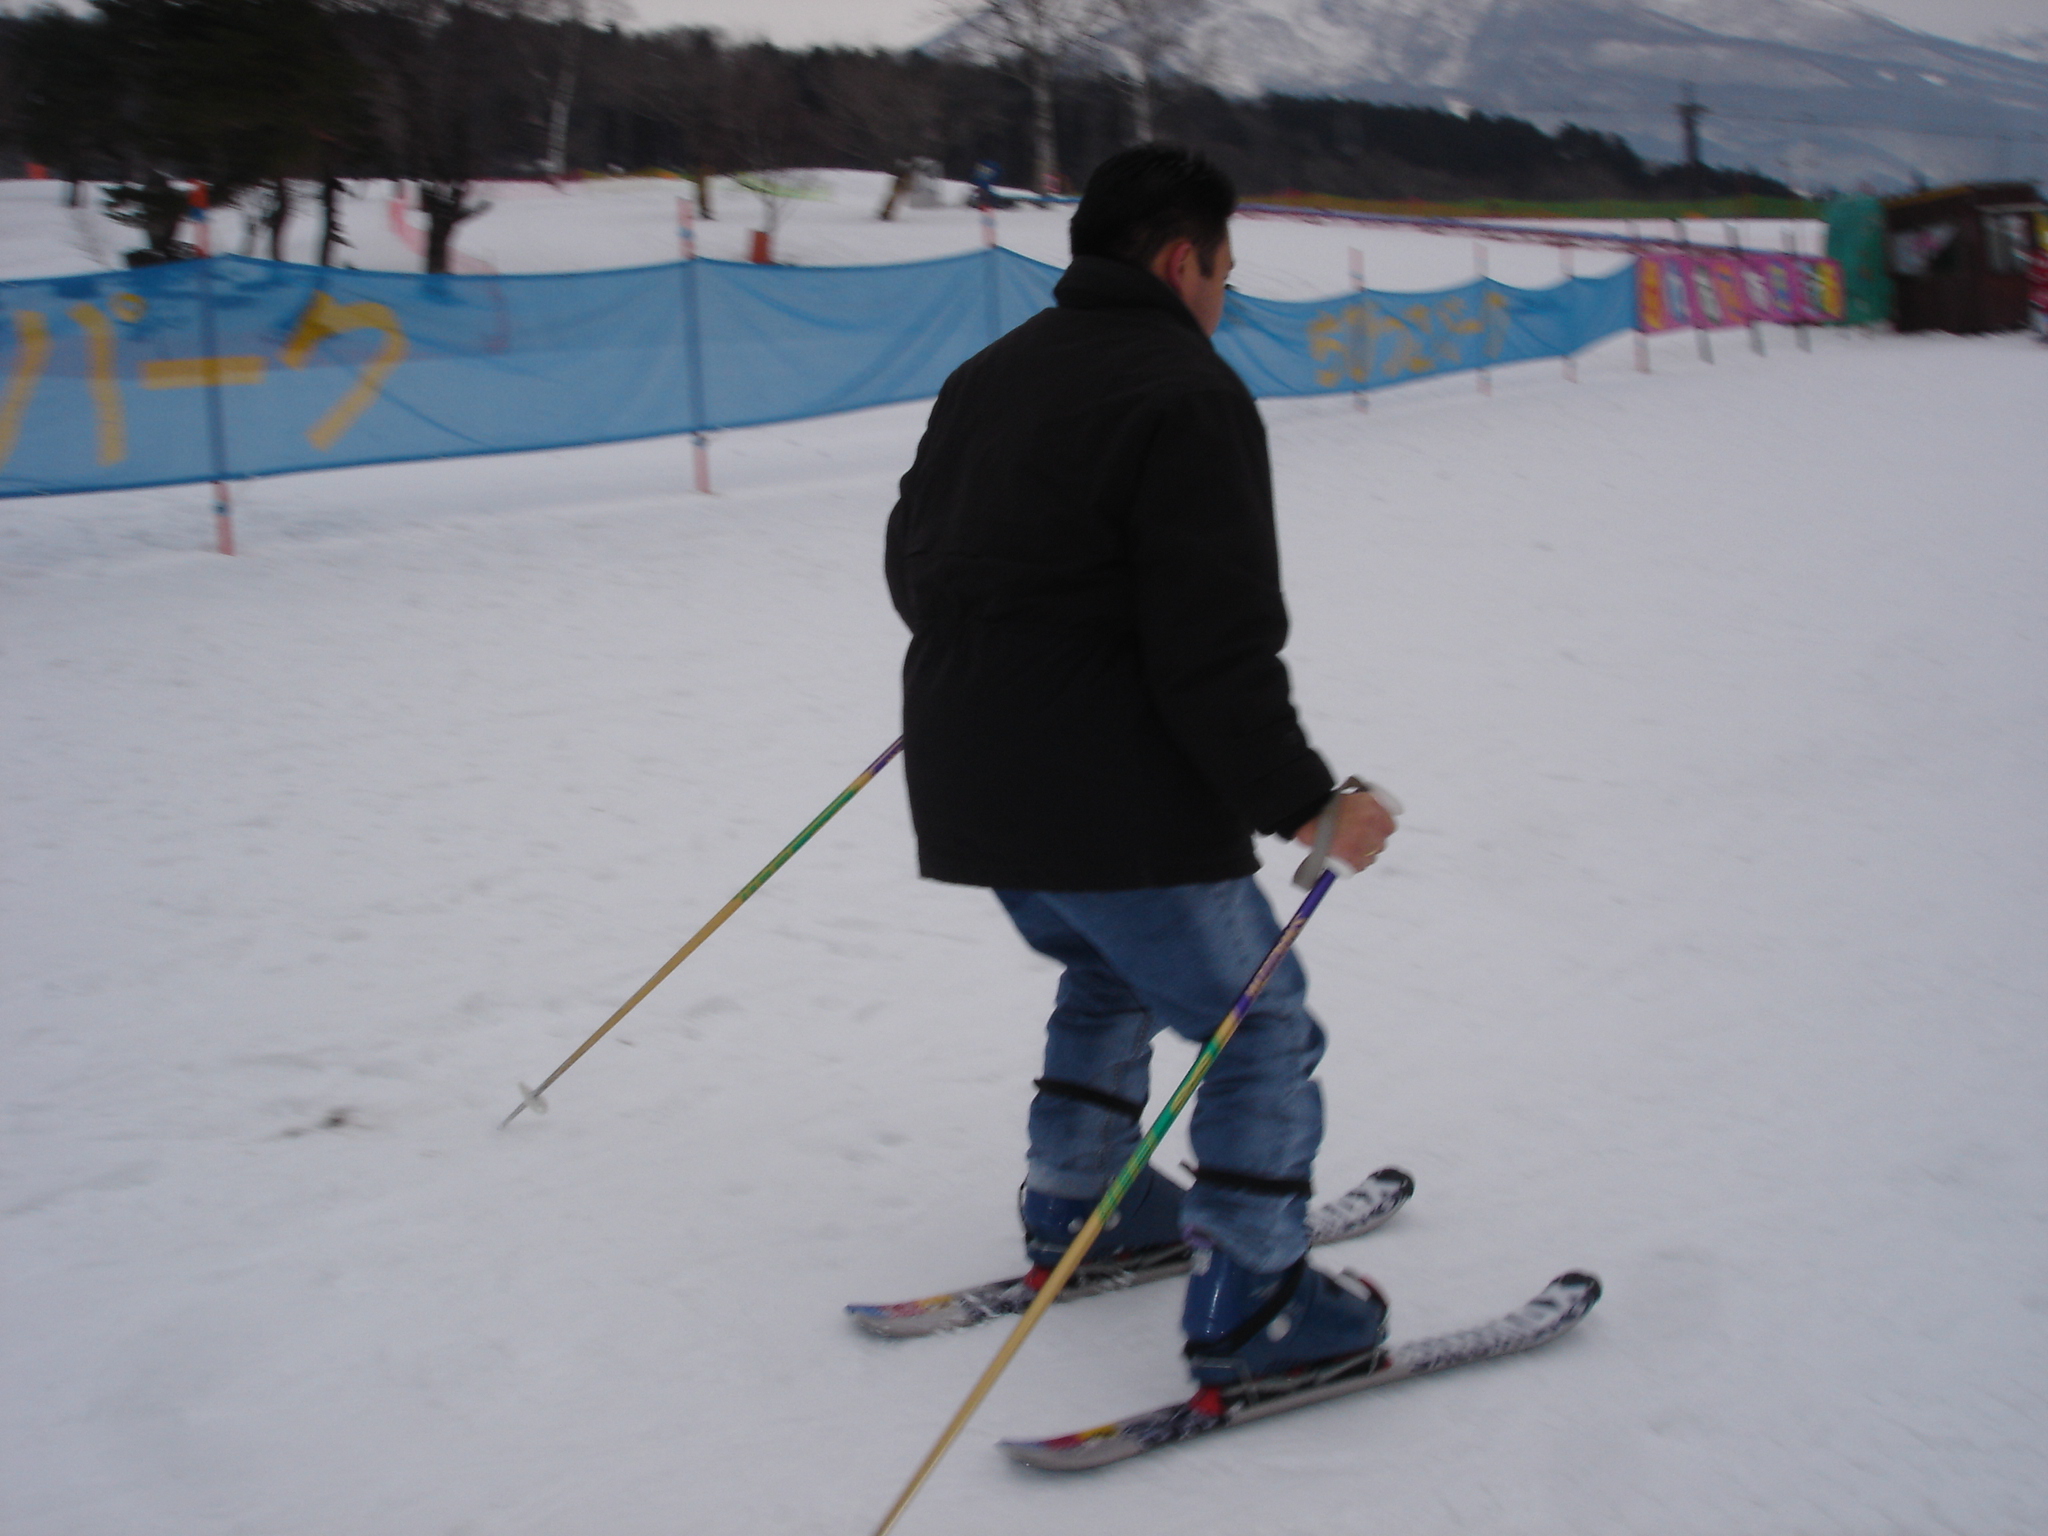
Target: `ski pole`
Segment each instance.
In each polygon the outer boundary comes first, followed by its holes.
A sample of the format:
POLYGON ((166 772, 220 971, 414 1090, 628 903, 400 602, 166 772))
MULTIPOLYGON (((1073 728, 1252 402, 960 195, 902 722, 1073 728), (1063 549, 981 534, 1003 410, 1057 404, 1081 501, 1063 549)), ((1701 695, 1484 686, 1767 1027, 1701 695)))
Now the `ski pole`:
POLYGON ((874 1532, 874 1536, 886 1536, 983 1401, 1043 1315, 1056 1300, 1151 1157, 1163 1137, 1201 1082, 1339 874, 1327 867, 1314 880, 1307 895, 1217 1029, 1205 1043, 1191 1067, 1067 1249, 994 1358, 874 1532))
POLYGON ((519 1084, 522 1099, 500 1124, 502 1130, 527 1107, 544 1114, 547 1107, 541 1095, 649 994, 779 870, 799 850, 901 751, 904 741, 899 737, 709 920, 614 1013, 536 1087, 529 1090, 523 1082, 519 1084))

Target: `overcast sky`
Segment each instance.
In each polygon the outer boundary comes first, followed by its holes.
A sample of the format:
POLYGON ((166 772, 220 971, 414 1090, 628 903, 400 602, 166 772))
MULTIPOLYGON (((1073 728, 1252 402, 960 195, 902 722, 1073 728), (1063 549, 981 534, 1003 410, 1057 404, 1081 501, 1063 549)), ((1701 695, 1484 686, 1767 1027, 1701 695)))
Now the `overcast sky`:
MULTIPOLYGON (((943 24, 941 0, 629 0, 633 26, 709 25, 740 36, 764 36, 786 46, 833 43, 858 46, 906 47, 926 39, 943 24)), ((2048 27, 2048 0, 1862 0, 1862 7, 1912 27, 1971 42, 1998 30, 2032 31, 2048 27)))

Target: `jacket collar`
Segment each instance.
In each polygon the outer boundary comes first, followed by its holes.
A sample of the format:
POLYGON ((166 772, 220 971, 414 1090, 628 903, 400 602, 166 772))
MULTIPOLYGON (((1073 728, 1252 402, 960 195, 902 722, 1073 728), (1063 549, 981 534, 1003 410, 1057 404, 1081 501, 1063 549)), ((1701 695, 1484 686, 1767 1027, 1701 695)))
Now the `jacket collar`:
POLYGON ((1078 309, 1156 309, 1166 312, 1200 334, 1200 325, 1175 290, 1146 270, 1110 258, 1095 256, 1077 256, 1055 286, 1054 299, 1060 307, 1078 309))

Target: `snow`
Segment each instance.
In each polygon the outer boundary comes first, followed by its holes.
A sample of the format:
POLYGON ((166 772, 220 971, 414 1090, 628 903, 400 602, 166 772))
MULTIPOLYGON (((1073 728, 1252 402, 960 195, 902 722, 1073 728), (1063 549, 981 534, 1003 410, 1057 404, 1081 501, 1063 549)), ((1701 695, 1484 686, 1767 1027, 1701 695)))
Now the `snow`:
MULTIPOLYGON (((550 272, 638 266, 675 260, 679 256, 678 203, 691 184, 662 177, 621 177, 551 187, 539 182, 486 182, 476 191, 489 210, 457 228, 457 252, 504 272, 550 272)), ((1246 217, 1236 227, 1237 286, 1262 297, 1316 298, 1349 288, 1349 249, 1365 250, 1369 286, 1393 291, 1427 291, 1468 282, 1474 274, 1474 244, 1459 236, 1349 223, 1246 217)), ((818 197, 788 202, 774 248, 777 259, 804 266, 918 261, 953 255, 980 245, 979 217, 965 211, 966 185, 942 183, 942 209, 901 208, 889 224, 876 219, 892 179, 869 171, 817 172, 818 197)), ((57 182, 0 182, 0 281, 113 269, 141 236, 105 217, 94 194, 88 207, 65 209, 57 182)), ((346 263, 366 269, 420 271, 423 257, 393 225, 391 183, 354 183, 343 207, 346 263)), ((702 255, 729 261, 747 260, 751 233, 762 221, 762 199, 723 178, 713 179, 714 219, 696 226, 702 255)), ((1064 212, 1024 204, 994 215, 1002 244, 1038 260, 1063 266, 1067 256, 1064 212)), ((1750 249, 1780 249, 1788 227, 1806 252, 1821 250, 1823 226, 1811 221, 1691 221, 1683 225, 1693 241, 1722 244, 1732 228, 1750 249)), ((1488 273, 1497 280, 1527 287, 1549 286, 1561 276, 1557 252, 1542 246, 1489 242, 1488 273)), ((288 260, 314 262, 318 251, 317 211, 303 194, 285 243, 288 260)), ((216 216, 215 249, 249 249, 242 213, 231 209, 216 216)), ((1614 269, 1623 258, 1588 249, 1573 256, 1579 276, 1597 276, 1614 269)), ((1624 234, 1630 227, 1618 221, 1551 221, 1544 227, 1624 234)), ((1635 225, 1644 235, 1670 235, 1669 220, 1635 225)))
MULTIPOLYGON (((869 1531, 999 1343, 995 1329, 893 1346, 856 1335, 837 1310, 1012 1272, 1022 1116, 1052 978, 983 893, 920 882, 893 767, 551 1093, 551 1114, 497 1121, 892 738, 901 632, 879 580, 880 530, 925 412, 910 406, 717 437, 715 497, 692 496, 686 441, 286 477, 238 489, 239 558, 213 556, 203 487, 0 503, 5 1099, 5 1528, 31 1536, 869 1531)), ((1300 699, 1332 763, 1388 782, 1410 809, 1390 856, 1327 902, 1302 942, 1331 1045, 1326 1190, 1390 1161, 1416 1174, 1417 1199, 1383 1231, 1324 1257, 1374 1274, 1407 1334, 1491 1317, 1575 1265, 1601 1273, 1608 1295, 1576 1333, 1538 1354, 1343 1402, 1098 1475, 1062 1480, 1009 1467, 992 1439, 1073 1429, 1180 1392, 1174 1285, 1082 1302, 1047 1319, 898 1529, 1024 1535, 1095 1528, 1576 1536, 2022 1536, 2048 1526, 2043 977, 2043 355, 2025 339, 1821 335, 1809 356, 1776 330, 1762 359, 1726 336, 1709 368, 1675 335, 1635 374, 1626 340, 1585 357, 1576 387, 1548 363, 1384 392, 1362 416, 1344 399, 1269 403, 1300 699)), ((487 256, 515 268, 521 241, 613 266, 653 239, 653 196, 601 188, 502 203, 487 256)), ((787 234, 804 259, 893 259, 973 245, 974 217, 955 208, 882 227, 847 199, 800 208, 787 234)), ((1357 231, 1248 220, 1240 279, 1251 292, 1332 292, 1357 231)), ((3 189, 5 270, 64 241, 51 187, 3 189)), ((1059 216, 1017 211, 1004 238, 1056 256, 1059 216)), ((1373 234, 1368 265, 1397 270, 1428 237, 1373 234)), ((1189 1057, 1162 1041, 1161 1096, 1189 1057)), ((1270 848, 1275 902, 1293 858, 1270 848)))

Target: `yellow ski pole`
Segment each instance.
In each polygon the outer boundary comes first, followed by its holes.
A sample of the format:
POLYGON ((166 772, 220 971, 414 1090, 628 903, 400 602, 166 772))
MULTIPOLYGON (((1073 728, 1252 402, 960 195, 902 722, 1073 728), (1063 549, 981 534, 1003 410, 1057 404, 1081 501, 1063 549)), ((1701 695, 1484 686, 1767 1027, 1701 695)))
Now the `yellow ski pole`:
POLYGON ((859 775, 598 1028, 535 1088, 519 1083, 522 1100, 501 1122, 501 1130, 528 1107, 542 1114, 548 1109, 541 1095, 565 1074, 586 1052, 627 1015, 758 890, 903 749, 901 737, 859 775))

